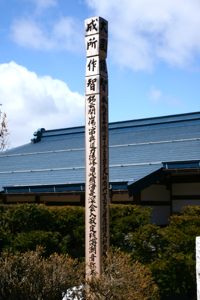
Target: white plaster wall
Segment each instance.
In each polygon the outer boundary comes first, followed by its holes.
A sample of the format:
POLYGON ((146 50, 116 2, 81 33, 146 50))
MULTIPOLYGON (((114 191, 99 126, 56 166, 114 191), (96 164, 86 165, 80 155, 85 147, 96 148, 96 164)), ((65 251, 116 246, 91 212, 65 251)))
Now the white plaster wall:
POLYGON ((58 201, 63 202, 80 202, 80 195, 76 194, 60 195, 56 195, 50 194, 52 195, 43 195, 40 197, 40 201, 43 202, 57 202, 55 201, 60 202, 58 201))
POLYGON ((170 212, 170 206, 155 206, 151 207, 152 209, 152 217, 151 219, 152 223, 159 225, 165 225, 169 222, 170 212))
POLYGON ((144 201, 170 201, 170 191, 166 189, 166 186, 164 185, 158 185, 154 184, 143 190, 142 189, 141 196, 141 200, 144 201))
POLYGON ((35 196, 33 195, 7 195, 7 197, 6 198, 9 203, 16 203, 31 202, 35 202, 35 196))
POLYGON ((133 197, 131 195, 130 197, 128 193, 113 193, 112 198, 112 202, 118 202, 125 201, 123 202, 133 201, 133 197))
POLYGON ((177 183, 172 185, 172 195, 200 195, 200 183, 177 183))
POLYGON ((197 199, 193 200, 190 200, 188 196, 188 199, 182 200, 173 200, 172 205, 172 210, 175 214, 175 212, 180 212, 183 208, 185 206, 192 205, 196 206, 194 205, 200 205, 200 199, 198 200, 199 199, 195 200, 197 199))

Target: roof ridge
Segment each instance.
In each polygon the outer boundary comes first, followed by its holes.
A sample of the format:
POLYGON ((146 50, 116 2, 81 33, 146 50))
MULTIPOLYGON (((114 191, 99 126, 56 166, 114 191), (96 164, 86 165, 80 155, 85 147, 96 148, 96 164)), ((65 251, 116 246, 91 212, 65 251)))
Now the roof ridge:
MULTIPOLYGON (((113 129, 120 128, 120 124, 124 126, 122 127, 126 127, 126 124, 131 123, 133 124, 129 125, 130 126, 142 126, 159 124, 186 121, 191 121, 196 119, 200 119, 200 111, 196 112, 194 112, 178 114, 169 115, 153 117, 145 118, 132 119, 128 120, 112 122, 109 122, 109 129, 113 129), (194 117, 191 119, 192 115, 194 117)), ((69 134, 80 133, 85 131, 85 125, 81 125, 83 126, 76 126, 63 128, 51 129, 42 131, 42 137, 57 136, 65 134, 69 134)))
POLYGON ((195 111, 197 112, 192 112, 176 114, 162 115, 163 116, 150 117, 144 118, 132 119, 121 121, 112 122, 109 124, 115 124, 129 122, 140 121, 153 120, 169 118, 180 117, 195 115, 199 115, 198 119, 199 117, 200 119, 200 111, 195 111))

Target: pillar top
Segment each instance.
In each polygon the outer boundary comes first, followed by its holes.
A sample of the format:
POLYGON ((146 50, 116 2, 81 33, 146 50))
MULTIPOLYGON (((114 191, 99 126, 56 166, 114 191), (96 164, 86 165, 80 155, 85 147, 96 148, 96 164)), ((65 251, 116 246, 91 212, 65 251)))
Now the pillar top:
POLYGON ((107 37, 108 33, 108 24, 107 20, 103 19, 102 17, 96 16, 97 17, 92 17, 85 20, 85 36, 93 35, 95 34, 99 34, 103 36, 107 37))

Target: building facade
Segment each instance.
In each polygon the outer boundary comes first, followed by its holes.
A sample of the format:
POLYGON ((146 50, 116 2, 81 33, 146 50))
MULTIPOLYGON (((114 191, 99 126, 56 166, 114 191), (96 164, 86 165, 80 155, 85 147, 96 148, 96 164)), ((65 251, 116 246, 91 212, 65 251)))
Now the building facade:
MULTIPOLYGON (((109 183, 111 203, 123 203, 136 204, 152 207, 152 221, 158 224, 166 224, 170 215, 179 211, 186 205, 200 205, 200 112, 191 113, 119 122, 109 123, 109 183)), ((29 202, 32 203, 44 203, 48 205, 84 205, 85 201, 85 131, 83 126, 63 129, 49 130, 41 129, 36 132, 30 143, 1 153, 0 158, 0 202, 8 204, 29 202)))

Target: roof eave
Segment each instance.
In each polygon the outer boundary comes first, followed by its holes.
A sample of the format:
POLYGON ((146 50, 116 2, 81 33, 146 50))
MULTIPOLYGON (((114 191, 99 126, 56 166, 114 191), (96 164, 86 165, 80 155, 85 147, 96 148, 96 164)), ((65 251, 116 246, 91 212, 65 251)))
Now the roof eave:
POLYGON ((162 172, 163 168, 162 167, 142 178, 137 181, 129 183, 128 185, 128 189, 131 195, 133 193, 137 193, 139 192, 143 189, 154 183, 158 180, 159 180, 161 172, 162 172))

